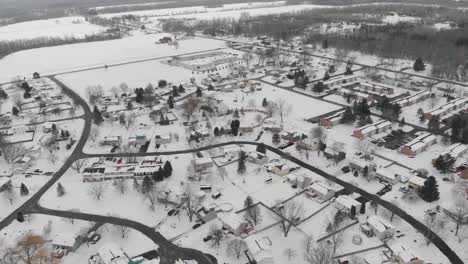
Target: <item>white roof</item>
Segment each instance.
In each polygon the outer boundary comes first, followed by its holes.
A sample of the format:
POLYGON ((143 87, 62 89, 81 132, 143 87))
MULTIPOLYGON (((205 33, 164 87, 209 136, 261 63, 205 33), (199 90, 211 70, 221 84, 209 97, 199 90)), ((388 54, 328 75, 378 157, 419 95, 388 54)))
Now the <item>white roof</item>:
POLYGON ((399 177, 399 175, 389 170, 382 168, 378 168, 380 169, 377 169, 376 173, 381 176, 389 179, 394 180, 398 175, 399 177))
POLYGON ((137 173, 153 173, 158 171, 160 167, 161 166, 136 166, 134 172, 137 173))
POLYGON ((208 164, 212 163, 212 162, 211 158, 197 158, 195 159, 194 160, 194 164, 197 165, 201 165, 208 164))
POLYGON ((324 195, 328 194, 331 190, 329 187, 322 183, 318 182, 316 182, 310 186, 311 189, 321 194, 325 194, 324 195))
POLYGON ((354 199, 349 196, 345 195, 341 195, 337 197, 335 201, 336 202, 340 204, 349 209, 354 205, 355 207, 360 206, 360 203, 354 199))
POLYGON ((391 250, 393 251, 395 255, 399 256, 404 262, 409 262, 414 259, 419 259, 406 245, 400 244, 396 244, 394 245, 390 245, 391 250))
POLYGON ((243 217, 238 214, 231 212, 229 213, 224 213, 218 214, 218 218, 226 225, 234 229, 236 229, 238 228, 245 223, 245 221, 243 217))
POLYGON ((394 229, 394 227, 384 219, 379 216, 373 215, 367 219, 367 223, 375 229, 380 232, 384 232, 388 229, 394 229))
POLYGON ((247 237, 243 240, 246 242, 247 247, 251 253, 255 256, 262 252, 263 251, 270 251, 271 247, 271 241, 266 237, 262 237, 258 235, 252 235, 247 237))
POLYGON ((73 246, 75 243, 76 236, 74 234, 70 233, 60 233, 56 235, 52 241, 52 244, 55 245, 63 246, 68 247, 73 247, 73 246))
POLYGON ((113 243, 108 243, 104 245, 98 250, 99 257, 100 256, 104 263, 105 264, 113 264, 117 262, 116 260, 118 259, 125 258, 125 256, 123 252, 119 246, 117 244, 113 243))
POLYGON ((456 158, 462 155, 466 152, 468 146, 460 143, 456 143, 449 146, 449 148, 447 150, 440 154, 443 155, 448 154, 453 157, 456 158))
POLYGON ((427 180, 423 178, 416 175, 414 175, 414 176, 410 178, 409 183, 415 184, 415 185, 419 186, 423 186, 425 181, 427 180))
POLYGON ((405 143, 404 147, 408 147, 414 150, 418 149, 424 146, 425 146, 425 144, 435 139, 435 137, 433 134, 425 132, 426 133, 423 133, 406 144, 405 143), (419 144, 417 143, 421 143, 424 145, 419 144))

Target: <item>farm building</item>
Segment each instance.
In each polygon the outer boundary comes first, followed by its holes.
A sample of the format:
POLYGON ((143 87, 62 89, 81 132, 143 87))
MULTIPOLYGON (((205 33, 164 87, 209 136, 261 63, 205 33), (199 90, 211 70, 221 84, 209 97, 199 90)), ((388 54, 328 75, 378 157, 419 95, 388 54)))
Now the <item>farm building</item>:
POLYGON ((395 232, 395 227, 389 223, 384 219, 381 217, 376 215, 372 215, 367 218, 366 223, 367 225, 370 229, 373 235, 374 235, 381 240, 384 241, 389 239, 392 238, 395 232))
POLYGON ((335 190, 330 187, 329 185, 319 182, 315 182, 315 183, 308 187, 306 192, 305 195, 311 198, 315 198, 321 203, 331 199, 335 194, 335 190))
POLYGON ((356 213, 358 213, 360 211, 361 207, 361 203, 356 200, 350 196, 348 195, 341 195, 337 197, 334 204, 335 208, 346 213, 350 213, 352 207, 354 206, 356 209, 356 213))
POLYGON ((375 175, 379 180, 393 185, 394 184, 398 183, 401 179, 401 177, 400 175, 393 172, 384 168, 380 168, 376 171, 375 175))
POLYGON ((401 107, 406 107, 420 102, 425 100, 431 96, 431 93, 427 91, 422 91, 417 93, 397 100, 392 103, 397 104, 401 107))
POLYGON ((381 133, 386 131, 392 128, 392 126, 390 122, 386 120, 380 120, 373 123, 374 124, 369 124, 361 127, 353 131, 353 136, 359 138, 359 139, 363 139, 368 136, 381 133))
POLYGON ((442 117, 446 118, 449 116, 447 115, 452 115, 456 114, 455 110, 460 109, 464 109, 467 101, 468 103, 468 99, 464 98, 459 98, 451 101, 441 106, 423 114, 423 116, 426 120, 430 120, 435 117, 440 117, 438 118, 443 119, 442 117))
POLYGON ((320 119, 319 124, 324 127, 329 129, 336 125, 340 123, 344 111, 340 111, 338 112, 328 116, 326 116, 320 119))
POLYGON ((419 153, 425 150, 430 146, 434 144, 436 144, 436 138, 433 134, 426 132, 420 135, 404 145, 400 148, 400 152, 403 154, 407 155, 409 157, 413 157, 419 153))

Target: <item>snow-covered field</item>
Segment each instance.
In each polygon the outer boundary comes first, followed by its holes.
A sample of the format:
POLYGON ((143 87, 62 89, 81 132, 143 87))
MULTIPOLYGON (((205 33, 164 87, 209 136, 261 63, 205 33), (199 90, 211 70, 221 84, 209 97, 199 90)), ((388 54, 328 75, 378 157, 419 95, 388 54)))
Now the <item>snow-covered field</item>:
POLYGON ((92 24, 86 21, 84 17, 76 16, 66 17, 53 19, 29 21, 0 27, 0 41, 27 40, 42 37, 68 37, 83 38, 87 35, 97 34, 106 31, 104 27, 92 24))
POLYGON ((173 46, 154 43, 166 34, 153 34, 151 35, 140 35, 116 40, 84 43, 28 50, 15 53, 7 56, 0 61, 0 82, 6 82, 10 81, 12 77, 25 75, 30 76, 34 72, 38 72, 42 75, 60 72, 77 70, 92 67, 103 67, 108 64, 122 63, 132 61, 171 56, 185 53, 198 52, 225 47, 225 43, 221 41, 195 38, 180 41, 178 50, 173 46))

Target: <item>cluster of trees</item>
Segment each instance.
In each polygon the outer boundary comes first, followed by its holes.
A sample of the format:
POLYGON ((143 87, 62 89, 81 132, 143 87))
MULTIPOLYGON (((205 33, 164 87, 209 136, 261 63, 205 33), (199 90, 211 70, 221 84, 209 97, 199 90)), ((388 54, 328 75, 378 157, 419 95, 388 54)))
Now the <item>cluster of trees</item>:
POLYGON ((401 112, 401 106, 398 104, 392 104, 389 99, 385 96, 376 104, 377 109, 381 111, 383 116, 388 119, 393 120, 395 121, 399 119, 399 116, 401 112))
POLYGON ((57 259, 51 256, 51 253, 47 246, 47 242, 42 236, 38 235, 28 232, 17 241, 13 248, 6 248, 3 252, 1 262, 7 264, 19 263, 32 264, 55 264, 59 263, 57 259))
POLYGON ((468 144, 468 120, 464 119, 459 115, 455 115, 450 122, 451 133, 450 137, 453 144, 459 142, 464 144, 468 144))
POLYGON ((456 160, 455 158, 448 154, 444 154, 446 155, 440 155, 434 160, 433 165, 436 169, 442 173, 451 173, 455 172, 455 168, 454 167, 456 160))

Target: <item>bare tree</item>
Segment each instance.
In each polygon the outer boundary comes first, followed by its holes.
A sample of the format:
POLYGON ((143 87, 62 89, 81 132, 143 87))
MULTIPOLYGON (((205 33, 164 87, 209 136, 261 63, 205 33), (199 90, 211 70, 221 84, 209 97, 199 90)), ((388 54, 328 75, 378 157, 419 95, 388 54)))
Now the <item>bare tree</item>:
POLYGON ((191 120, 190 119, 198 106, 200 101, 198 98, 192 96, 187 99, 186 99, 182 105, 183 111, 187 118, 187 120, 191 120))
POLYGON ((124 144, 123 146, 122 144, 122 151, 127 154, 128 154, 127 157, 125 157, 127 163, 135 163, 137 159, 136 154, 138 151, 136 147, 132 145, 128 144, 124 144))
POLYGON ((101 181, 102 182, 92 183, 91 183, 88 191, 89 195, 91 195, 92 198, 100 201, 105 192, 107 188, 107 184, 101 181))
POLYGON ((223 234, 224 236, 222 229, 220 228, 215 224, 214 224, 210 226, 209 235, 211 235, 212 236, 211 243, 212 246, 216 246, 216 247, 220 246, 220 244, 223 238, 223 234))
POLYGON ((466 224, 466 220, 468 213, 468 205, 465 201, 461 199, 457 199, 455 202, 455 206, 450 210, 450 216, 454 222, 456 231, 455 232, 455 236, 457 236, 459 231, 462 226, 466 224))
POLYGON ((284 120, 292 111, 292 106, 283 98, 279 98, 276 102, 277 110, 280 117, 280 120, 282 124, 284 120))
POLYGON ((315 126, 317 127, 313 127, 310 132, 310 136, 313 140, 313 138, 317 138, 323 143, 325 143, 327 138, 327 134, 324 128, 320 126, 315 126))
POLYGON ((424 223, 427 228, 427 231, 425 235, 426 244, 427 246, 430 244, 431 240, 431 232, 435 233, 436 234, 440 233, 440 231, 444 229, 446 220, 438 213, 434 213, 436 214, 426 214, 424 217, 424 223))
POLYGON ((460 195, 466 198, 467 201, 468 199, 468 180, 465 180, 460 178, 459 180, 454 187, 454 191, 460 195))
POLYGON ((285 255, 288 259, 288 261, 292 261, 290 260, 294 258, 297 256, 297 251, 291 248, 287 248, 283 251, 283 255, 285 255))
POLYGON ((242 254, 247 248, 246 242, 243 240, 238 238, 234 238, 228 242, 226 250, 227 250, 227 253, 231 255, 236 257, 238 260, 242 254))
POLYGON ((149 202, 150 204, 149 208, 150 206, 151 211, 153 211, 155 210, 155 206, 158 198, 159 191, 156 185, 154 183, 149 190, 145 193, 145 200, 146 198, 149 202))
POLYGON ((362 153, 363 157, 365 160, 369 160, 371 155, 375 152, 375 146, 371 141, 370 139, 366 138, 365 139, 357 141, 356 145, 356 149, 358 149, 358 151, 362 153))
POLYGON ((289 201, 283 204, 283 208, 278 211, 279 219, 284 236, 287 237, 288 234, 292 226, 295 225, 302 216, 304 213, 304 208, 302 203, 299 203, 295 201, 289 201))
POLYGON ((92 127, 89 133, 89 138, 93 141, 91 142, 95 142, 98 136, 100 131, 98 127, 96 126, 92 126, 92 127))
POLYGON ((322 242, 318 243, 314 248, 314 245, 313 240, 311 236, 309 236, 304 240, 303 244, 304 250, 304 259, 307 263, 312 264, 330 264, 334 262, 332 262, 333 254, 331 247, 324 242, 322 242))
POLYGON ((119 87, 121 91, 123 94, 127 94, 128 95, 130 91, 129 87, 128 86, 125 82, 123 82, 119 84, 119 87))
POLYGON ((84 159, 80 159, 76 160, 76 161, 72 163, 71 167, 74 171, 75 170, 79 173, 82 167, 86 164, 86 160, 84 159))
POLYGON ((127 226, 119 225, 113 225, 114 229, 120 234, 121 238, 125 238, 128 234, 130 230, 129 229, 127 226))
POLYGON ((184 207, 186 211, 189 218, 189 221, 192 222, 193 218, 194 215, 199 208, 201 202, 201 198, 197 197, 194 193, 192 189, 189 185, 186 185, 185 193, 184 194, 182 198, 184 202, 184 207))
POLYGON ((1 151, 3 157, 8 164, 12 164, 14 160, 15 160, 22 157, 26 154, 26 150, 24 146, 21 144, 11 144, 3 146, 1 151))
POLYGON ((38 254, 44 246, 46 242, 41 236, 35 235, 31 233, 28 233, 22 237, 17 243, 15 248, 16 254, 21 261, 26 264, 31 264, 35 263, 38 259, 40 255, 38 254))
POLYGON ((331 234, 330 238, 329 236, 330 246, 332 250, 332 254, 335 255, 338 248, 343 244, 344 240, 344 233, 343 231, 339 231, 339 226, 336 224, 332 224, 330 229, 329 232, 331 234))
POLYGON ((116 179, 115 182, 115 186, 118 191, 122 194, 125 194, 128 189, 128 187, 127 183, 125 179, 116 179))
POLYGON ((7 201, 8 200, 10 203, 10 205, 13 205, 13 203, 17 198, 18 197, 17 194, 13 188, 7 188, 7 189, 3 191, 3 195, 7 201))
POLYGON ((466 226, 462 226, 459 230, 457 237, 458 237, 458 242, 461 243, 465 240, 468 239, 468 227, 466 226))

